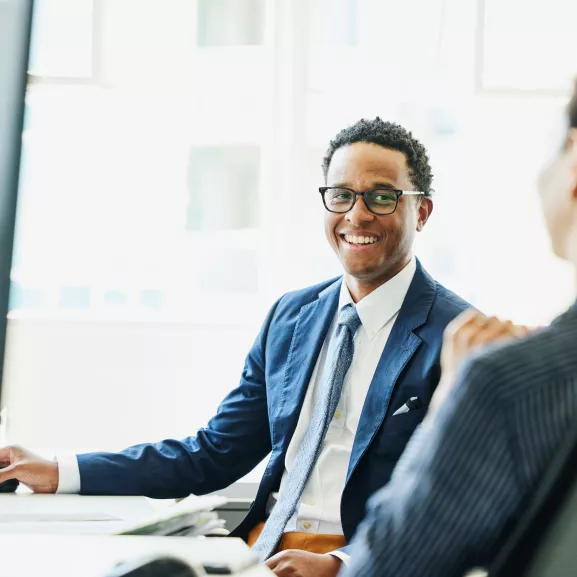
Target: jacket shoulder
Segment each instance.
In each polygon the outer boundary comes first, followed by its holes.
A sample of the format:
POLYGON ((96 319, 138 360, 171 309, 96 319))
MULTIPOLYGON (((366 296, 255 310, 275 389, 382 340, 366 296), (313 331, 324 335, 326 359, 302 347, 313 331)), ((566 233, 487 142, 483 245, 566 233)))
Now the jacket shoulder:
POLYGON ((320 294, 327 289, 331 287, 343 277, 336 277, 311 286, 286 293, 279 299, 278 304, 277 311, 289 308, 296 308, 300 309, 303 306, 318 299, 320 294))
POLYGON ((277 329, 282 326, 285 329, 296 322, 302 308, 303 307, 319 299, 319 295, 328 289, 338 291, 339 289, 335 284, 339 283, 342 277, 335 277, 335 278, 301 289, 286 293, 278 299, 269 312, 266 324, 269 329, 273 326, 277 329))
POLYGON ((435 281, 436 288, 435 297, 435 300, 433 304, 434 313, 446 315, 452 318, 456 316, 465 310, 472 307, 472 305, 464 299, 439 283, 435 281))

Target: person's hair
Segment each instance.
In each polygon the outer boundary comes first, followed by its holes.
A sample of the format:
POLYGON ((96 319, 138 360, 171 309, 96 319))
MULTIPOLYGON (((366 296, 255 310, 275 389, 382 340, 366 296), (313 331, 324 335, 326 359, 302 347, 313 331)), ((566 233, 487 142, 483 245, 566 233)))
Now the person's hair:
POLYGON ((329 166, 334 154, 339 148, 359 142, 372 143, 383 147, 401 152, 406 156, 409 175, 412 182, 416 189, 423 192, 432 193, 432 186, 433 176, 426 149, 411 133, 396 123, 385 121, 377 117, 373 120, 362 119, 338 133, 330 143, 322 165, 324 176, 326 181, 329 166))
POLYGON ((576 80, 573 95, 568 107, 569 124, 571 128, 577 128, 577 82, 576 80))

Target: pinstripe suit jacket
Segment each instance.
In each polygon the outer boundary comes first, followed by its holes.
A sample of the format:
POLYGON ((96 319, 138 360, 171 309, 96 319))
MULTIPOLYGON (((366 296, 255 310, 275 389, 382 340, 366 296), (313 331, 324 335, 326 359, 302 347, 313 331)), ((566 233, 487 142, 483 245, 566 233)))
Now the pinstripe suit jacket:
POLYGON ((452 395, 431 422, 424 422, 411 439, 388 484, 370 500, 367 516, 359 528, 351 548, 352 562, 346 576, 429 577, 461 577, 469 568, 490 565, 500 544, 518 519, 562 441, 577 417, 577 303, 549 327, 523 340, 487 350, 472 358, 462 369, 452 395))

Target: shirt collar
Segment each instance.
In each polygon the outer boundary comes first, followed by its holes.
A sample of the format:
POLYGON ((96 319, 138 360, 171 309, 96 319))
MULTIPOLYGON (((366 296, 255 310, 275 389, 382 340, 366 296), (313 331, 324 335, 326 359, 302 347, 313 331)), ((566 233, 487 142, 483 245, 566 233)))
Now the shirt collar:
MULTIPOLYGON (((370 340, 399 312, 415 273, 416 269, 416 260, 414 255, 408 264, 394 277, 376 289, 356 304, 357 313, 370 340)), ((347 304, 354 304, 349 291, 343 278, 341 285, 339 301, 339 311, 347 304)))

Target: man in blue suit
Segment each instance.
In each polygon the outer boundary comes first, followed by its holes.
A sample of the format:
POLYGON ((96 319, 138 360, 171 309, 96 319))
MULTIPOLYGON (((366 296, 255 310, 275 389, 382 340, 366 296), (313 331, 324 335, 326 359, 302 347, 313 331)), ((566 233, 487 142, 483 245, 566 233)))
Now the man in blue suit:
POLYGON ((443 332, 448 323, 469 305, 433 280, 411 252, 415 235, 423 229, 433 209, 431 195, 432 175, 425 147, 401 126, 378 119, 360 121, 340 132, 330 144, 323 166, 326 186, 319 190, 325 209, 325 233, 344 269, 344 276, 283 296, 273 305, 248 356, 239 386, 226 397, 208 426, 191 438, 134 446, 118 454, 92 453, 47 462, 16 446, 0 450, 1 479, 16 478, 38 492, 79 492, 83 494, 145 495, 158 498, 181 497, 218 491, 243 477, 270 453, 269 460, 253 506, 234 534, 248 540, 277 574, 336 575, 342 563, 348 563, 347 544, 362 519, 368 498, 387 482, 412 433, 423 418, 440 376, 439 359, 443 332))

